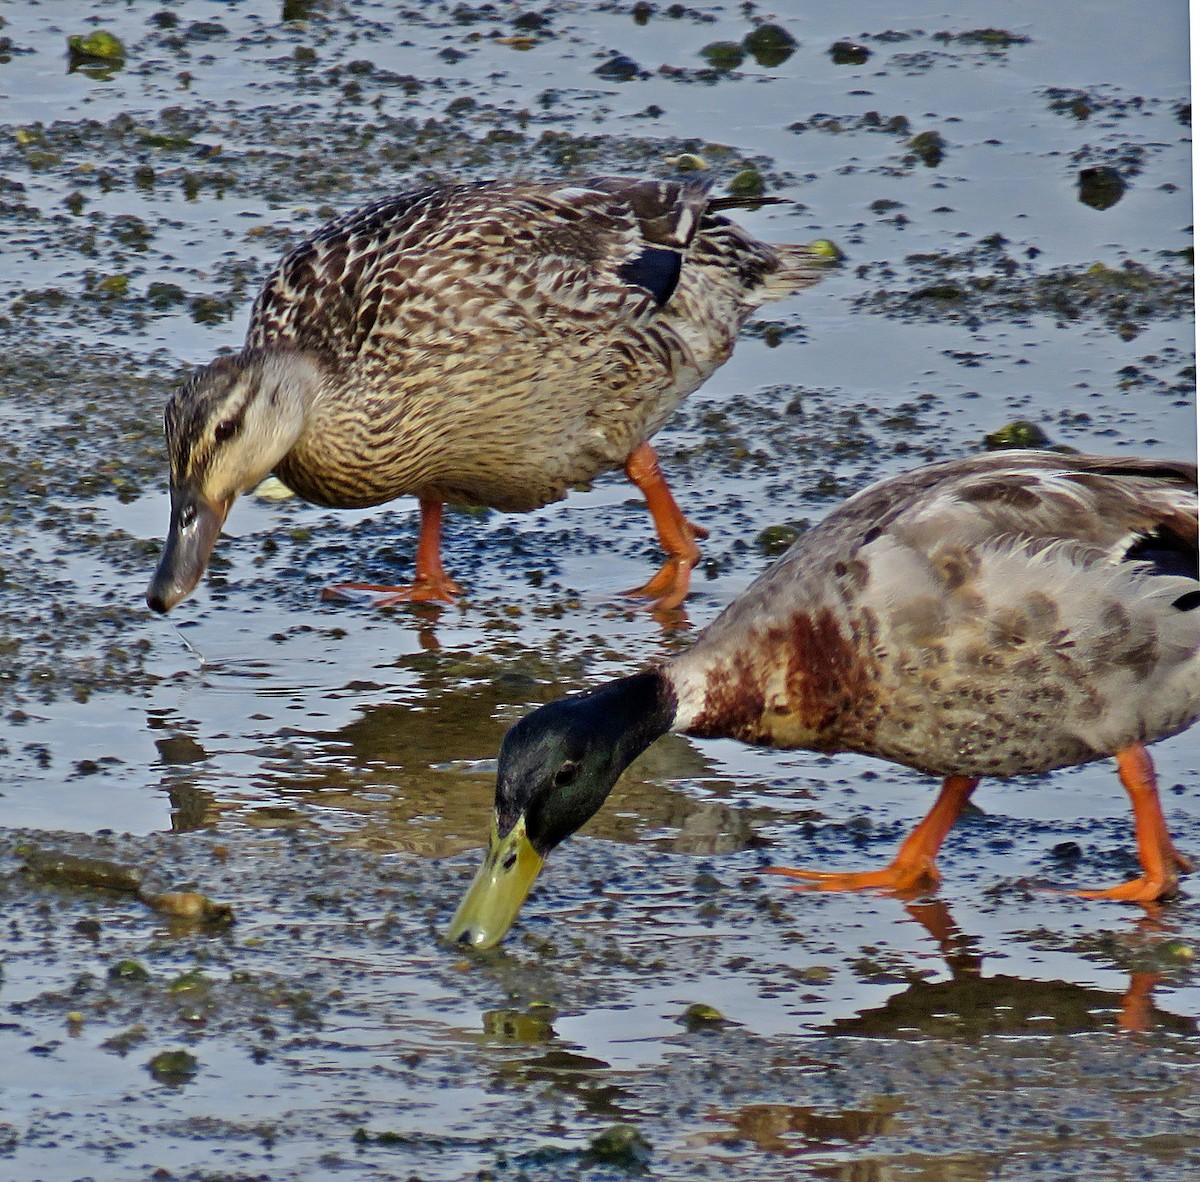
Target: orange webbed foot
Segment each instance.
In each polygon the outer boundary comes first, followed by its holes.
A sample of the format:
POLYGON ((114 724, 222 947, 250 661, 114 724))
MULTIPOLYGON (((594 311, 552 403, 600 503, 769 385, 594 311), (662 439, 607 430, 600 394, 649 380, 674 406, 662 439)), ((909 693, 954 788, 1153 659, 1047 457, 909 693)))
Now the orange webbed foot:
POLYGON ((322 600, 367 604, 374 607, 383 607, 406 603, 440 602, 452 604, 463 591, 462 587, 448 576, 441 562, 440 553, 443 506, 440 501, 420 498, 420 527, 415 563, 415 579, 411 585, 385 585, 366 583, 344 583, 323 589, 322 600))
POLYGON ((1069 889, 1056 892, 1083 898, 1142 903, 1153 903, 1176 893, 1178 878, 1193 868, 1193 862, 1177 850, 1171 841, 1161 809, 1153 764, 1149 754, 1140 743, 1135 743, 1117 753, 1118 773, 1132 803, 1139 858, 1143 872, 1139 877, 1113 887, 1097 889, 1069 889))
POLYGON ((940 883, 940 875, 935 864, 935 858, 946 836, 969 799, 978 782, 978 778, 954 775, 946 777, 933 807, 901 845, 891 863, 880 870, 848 873, 781 868, 771 868, 766 872, 805 880, 792 888, 798 890, 849 891, 875 888, 893 891, 900 894, 913 894, 940 883))
POLYGON ((909 862, 897 860, 880 870, 859 872, 839 872, 775 867, 767 868, 764 873, 803 880, 802 884, 792 884, 792 889, 802 891, 809 890, 833 892, 879 889, 905 894, 934 887, 940 882, 940 875, 932 859, 926 858, 909 862))
POLYGON ((1169 871, 1163 874, 1144 874, 1130 881, 1107 888, 1089 889, 1054 889, 1053 893, 1070 895, 1078 898, 1143 903, 1153 903, 1177 894, 1178 875, 1169 871))
POLYGON ((643 492, 661 543, 668 556, 660 570, 644 586, 621 592, 625 596, 652 600, 652 607, 656 609, 673 609, 682 604, 688 592, 691 572, 702 555, 696 542, 709 536, 707 530, 689 521, 678 507, 660 470, 655 453, 648 443, 643 442, 630 453, 625 465, 626 476, 643 492))
POLYGON ((452 579, 443 574, 443 578, 419 578, 415 582, 392 587, 390 583, 337 583, 335 587, 325 587, 320 596, 323 600, 340 604, 364 604, 369 607, 391 607, 397 604, 427 604, 432 601, 441 604, 452 604, 458 595, 462 595, 462 588, 452 579))
MULTIPOLYGON (((681 606, 689 590, 691 571, 700 557, 700 549, 694 546, 692 555, 674 555, 668 558, 658 572, 643 586, 622 591, 621 596, 653 600, 651 606, 656 609, 671 609, 681 606)), ((702 536, 708 536, 706 531, 702 536)))
POLYGON ((412 602, 435 602, 454 603, 463 590, 460 585, 448 578, 436 579, 420 578, 410 585, 385 585, 362 583, 345 583, 325 588, 322 592, 322 600, 363 604, 373 607, 383 607, 412 602))

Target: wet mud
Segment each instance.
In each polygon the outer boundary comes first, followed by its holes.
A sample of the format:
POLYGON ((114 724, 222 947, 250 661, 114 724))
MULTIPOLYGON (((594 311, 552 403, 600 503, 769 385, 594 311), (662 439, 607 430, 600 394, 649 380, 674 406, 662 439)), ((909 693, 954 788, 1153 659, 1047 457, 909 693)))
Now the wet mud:
MULTIPOLYGON (((1155 910, 1083 902, 1040 888, 1117 881, 1134 865, 1127 800, 1106 764, 982 788, 943 852, 940 893, 916 900, 798 894, 758 872, 769 864, 853 867, 883 862, 930 802, 932 783, 878 762, 668 738, 642 756, 582 836, 556 852, 503 949, 468 957, 438 939, 475 866, 488 821, 495 753, 506 726, 532 706, 680 649, 799 531, 876 476, 1017 438, 1084 450, 1195 456, 1195 383, 1187 74, 1183 15, 1098 2, 1088 17, 1028 3, 954 22, 929 5, 895 18, 818 4, 799 10, 654 3, 166 5, 93 1, 77 7, 10 4, 0 16, 0 904, 0 1176, 33 1178, 726 1179, 1186 1179, 1200 1172, 1199 911, 1190 894, 1155 910), (445 563, 468 591, 459 605, 365 611, 319 600, 330 581, 408 578, 416 534, 415 504, 337 514, 264 493, 235 505, 205 585, 164 622, 141 603, 167 524, 161 406, 190 366, 240 344, 252 295, 281 252, 333 214, 388 191, 452 177, 686 172, 788 199, 740 219, 769 241, 833 238, 849 257, 841 271, 748 324, 733 357, 654 440, 680 504, 711 531, 686 609, 654 618, 620 598, 660 561, 644 506, 618 473, 526 517, 462 508, 447 515, 445 563)), ((1179 848, 1200 854, 1197 736, 1184 734, 1155 748, 1169 824, 1179 848)))
POLYGON ((103 1177, 164 1168, 174 1177, 303 1178, 318 1170, 384 1178, 531 1177, 925 1177, 955 1179, 1006 1176, 1015 1156, 1050 1176, 1186 1176, 1196 1165, 1196 1018, 1173 1010, 1169 995, 1193 975, 1194 944, 1170 932, 1196 926, 1195 906, 1174 909, 1171 922, 1126 925, 1039 905, 1069 930, 1070 955, 1105 963, 1103 987, 1004 970, 1008 961, 1057 947, 1050 931, 1011 931, 982 942, 958 927, 949 901, 912 903, 870 934, 882 905, 796 907, 754 871, 758 856, 707 858, 644 849, 638 868, 615 866, 602 841, 577 841, 512 947, 469 959, 437 946, 446 901, 466 882, 462 863, 370 854, 303 832, 91 837, 5 833, 0 853, 6 934, 4 1040, 27 1067, 0 1124, 6 1150, 30 1178, 49 1168, 103 1177), (198 888, 233 910, 233 923, 157 915, 130 892, 41 874, 48 848, 112 865, 169 887, 198 888))

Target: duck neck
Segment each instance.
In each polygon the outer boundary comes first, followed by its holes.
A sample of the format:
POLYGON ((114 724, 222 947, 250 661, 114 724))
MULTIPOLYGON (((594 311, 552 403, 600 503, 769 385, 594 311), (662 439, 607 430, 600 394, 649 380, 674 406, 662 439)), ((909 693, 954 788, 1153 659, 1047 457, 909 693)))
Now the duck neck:
POLYGON ((613 681, 583 697, 597 733, 611 735, 612 763, 617 776, 650 745, 673 727, 677 706, 674 690, 660 668, 655 668, 613 681))
POLYGON ((662 668, 661 675, 667 684, 676 704, 671 730, 687 733, 696 720, 704 711, 707 693, 707 681, 702 664, 689 659, 692 649, 684 653, 662 668))
POLYGON ((316 354, 294 349, 266 348, 245 351, 242 362, 249 370, 256 371, 256 395, 247 417, 256 421, 251 428, 259 443, 258 465, 243 475, 241 491, 246 491, 279 466, 303 436, 327 383, 327 370, 316 354))

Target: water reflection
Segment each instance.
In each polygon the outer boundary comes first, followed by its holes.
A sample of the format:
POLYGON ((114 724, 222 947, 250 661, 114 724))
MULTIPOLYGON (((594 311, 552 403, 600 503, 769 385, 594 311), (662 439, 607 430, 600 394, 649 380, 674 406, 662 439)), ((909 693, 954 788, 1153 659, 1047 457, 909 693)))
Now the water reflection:
POLYGON ((906 910, 936 941, 951 977, 943 981, 914 980, 882 1005, 827 1024, 828 1032, 880 1038, 915 1037, 976 1040, 991 1035, 1027 1036, 1121 1029, 1130 1033, 1154 1029, 1189 1034, 1197 1033, 1197 1019, 1167 1012, 1153 1005, 1153 990, 1163 977, 1158 971, 1131 969, 1128 986, 1123 994, 1061 980, 1038 980, 1001 973, 984 975, 985 958, 975 949, 976 941, 957 926, 945 901, 930 900, 906 905, 906 910))
MULTIPOLYGON (((172 805, 172 828, 176 833, 230 822, 254 827, 317 827, 343 841, 378 850, 442 857, 478 847, 483 841, 492 807, 496 755, 506 728, 531 707, 573 688, 565 679, 534 676, 515 667, 498 673, 459 657, 429 653, 405 658, 417 673, 414 686, 393 690, 397 700, 356 706, 348 723, 331 729, 280 727, 241 752, 219 751, 219 733, 201 743, 188 732, 199 728, 179 715, 150 714, 163 785, 172 805), (250 760, 249 783, 226 770, 250 760)), ((649 750, 634 766, 586 832, 625 844, 649 840, 662 847, 694 854, 728 853, 760 844, 754 828, 759 812, 733 807, 713 797, 730 791, 711 761, 685 738, 669 737, 649 750), (701 799, 687 790, 695 785, 707 790, 701 799)))
POLYGON ((750 1142, 758 1151, 785 1156, 809 1154, 818 1149, 835 1147, 891 1132, 897 1127, 896 1115, 905 1105, 898 1097, 880 1096, 874 1099, 870 1107, 833 1110, 802 1105, 771 1103, 750 1104, 738 1109, 714 1114, 711 1120, 730 1126, 731 1131, 704 1134, 699 1140, 703 1143, 735 1147, 739 1141, 750 1142))
POLYGON ((629 1121, 638 1114, 633 1105, 636 1096, 630 1090, 615 1083, 607 1062, 561 1049, 553 1049, 533 1060, 510 1066, 510 1070, 504 1074, 524 1084, 549 1086, 556 1096, 573 1096, 583 1111, 594 1117, 629 1121))

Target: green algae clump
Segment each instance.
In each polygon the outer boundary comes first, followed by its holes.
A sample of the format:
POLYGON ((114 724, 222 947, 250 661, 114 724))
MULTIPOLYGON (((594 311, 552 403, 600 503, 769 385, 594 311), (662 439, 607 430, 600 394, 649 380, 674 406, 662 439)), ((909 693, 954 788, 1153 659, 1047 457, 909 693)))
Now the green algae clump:
POLYGON ((845 258, 844 252, 831 240, 826 238, 814 240, 808 244, 809 251, 816 256, 834 261, 838 261, 845 258))
POLYGON ((918 134, 909 140, 907 147, 926 167, 936 167, 941 163, 945 155, 946 143, 943 137, 937 131, 927 131, 918 134))
POLYGON ((766 68, 773 68, 783 63, 795 52, 799 43, 785 28, 775 24, 763 24, 747 35, 742 42, 742 48, 753 57, 758 64, 766 68))
POLYGON ((92 62, 115 63, 123 63, 126 57, 125 47, 120 39, 113 34, 103 30, 98 30, 86 35, 68 35, 68 54, 72 64, 92 62))
POLYGON ((803 532, 803 526, 789 522, 785 523, 770 525, 761 530, 755 539, 755 547, 767 557, 775 557, 785 552, 796 542, 803 532))
POLYGON ((182 1084, 190 1081, 199 1072, 199 1063, 195 1056, 185 1050, 163 1051, 149 1059, 146 1067, 158 1082, 168 1084, 182 1084))
POLYGON ((737 173, 731 180, 728 187, 731 195, 738 197, 761 197, 765 192, 765 183, 760 173, 754 168, 745 168, 737 173))
POLYGON ((1047 449, 1052 446, 1052 442, 1044 430, 1036 424, 1027 420, 1016 420, 985 435, 984 442, 987 450, 1022 449, 1047 449))
POLYGON ((711 68, 719 72, 728 72, 736 69, 744 62, 745 54, 741 45, 735 42, 725 41, 709 43, 700 50, 700 54, 711 68))
POLYGON ((635 1125, 622 1123, 611 1126, 593 1138, 586 1155, 588 1162, 608 1165, 630 1171, 643 1171, 652 1156, 652 1145, 635 1125))

